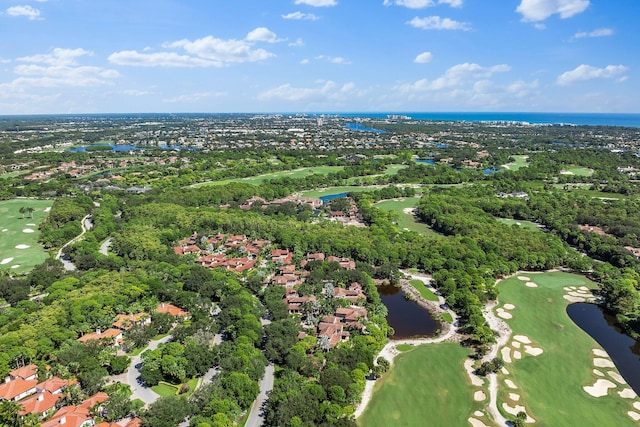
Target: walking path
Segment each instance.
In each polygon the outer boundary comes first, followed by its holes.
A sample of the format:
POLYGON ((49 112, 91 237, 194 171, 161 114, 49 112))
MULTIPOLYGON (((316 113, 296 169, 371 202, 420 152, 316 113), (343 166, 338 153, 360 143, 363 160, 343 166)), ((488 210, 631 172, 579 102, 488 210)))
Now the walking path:
POLYGON ((99 253, 104 254, 102 255, 108 256, 108 252, 110 245, 111 247, 112 239, 110 238, 106 239, 101 245, 99 249, 99 253))
POLYGON ((81 219, 81 228, 82 230, 80 234, 69 241, 62 246, 57 253, 55 259, 61 260, 64 266, 65 270, 70 271, 75 271, 76 269, 75 265, 68 260, 62 257, 63 250, 68 246, 80 240, 85 233, 92 228, 93 225, 90 219, 91 215, 87 215, 81 219))

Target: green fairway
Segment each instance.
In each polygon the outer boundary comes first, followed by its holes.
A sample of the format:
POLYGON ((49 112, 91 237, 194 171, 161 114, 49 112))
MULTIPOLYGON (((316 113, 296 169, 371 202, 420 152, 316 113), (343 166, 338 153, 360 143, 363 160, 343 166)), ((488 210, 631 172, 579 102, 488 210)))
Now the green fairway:
POLYGON ((427 236, 437 236, 438 234, 425 224, 416 221, 414 216, 410 213, 405 212, 405 209, 414 208, 420 199, 419 197, 409 197, 411 198, 406 198, 394 200, 388 200, 379 202, 374 206, 386 211, 395 211, 398 215, 398 225, 400 229, 405 230, 414 231, 427 236))
POLYGON ((443 321, 449 323, 453 323, 453 318, 451 314, 447 312, 444 312, 440 314, 443 321))
POLYGON ((497 218, 497 221, 507 225, 515 225, 525 229, 527 229, 535 231, 540 231, 540 227, 534 223, 529 221, 521 220, 517 220, 505 218, 497 218))
POLYGON ((436 303, 439 299, 438 298, 430 289, 426 287, 422 281, 418 280, 411 280, 410 283, 416 290, 418 290, 423 298, 428 301, 436 301, 436 303))
POLYGON ((367 427, 410 426, 448 427, 469 425, 467 419, 477 410, 482 410, 482 403, 473 401, 473 390, 464 371, 463 363, 471 351, 454 342, 419 346, 397 356, 390 371, 381 378, 375 386, 372 398, 362 416, 358 418, 358 425, 367 427))
POLYGON ((44 210, 51 207, 53 202, 49 200, 21 199, 14 199, 0 202, 0 269, 9 270, 13 273, 21 273, 30 271, 34 266, 42 263, 48 257, 47 253, 38 242, 40 233, 38 227, 47 215, 44 210), (32 213, 26 212, 22 215, 19 211, 22 207, 35 209, 32 213))
POLYGON ((591 176, 594 172, 594 170, 586 167, 574 166, 568 166, 561 171, 561 174, 571 175, 582 176, 591 176))
MULTIPOLYGON (((593 339, 572 322, 566 313, 566 308, 569 303, 563 296, 569 291, 562 289, 569 286, 595 288, 595 284, 582 276, 559 272, 541 274, 529 273, 510 278, 499 284, 499 309, 508 303, 516 306, 507 311, 514 318, 505 320, 512 330, 509 346, 511 362, 504 364, 510 375, 499 374, 498 406, 502 411, 504 402, 510 406, 523 405, 540 426, 616 426, 637 425, 627 414, 636 399, 623 399, 617 394, 625 387, 618 385, 604 397, 592 397, 582 387, 594 385, 597 378, 594 374, 593 350, 601 348, 593 339), (536 356, 526 354, 524 346, 517 344, 514 337, 518 335, 528 337, 533 347, 543 349, 543 353, 536 356), (511 380, 517 388, 511 390, 504 381, 511 380), (516 351, 520 351, 522 359, 518 360, 514 357, 516 351), (515 401, 510 393, 517 395, 519 400, 515 401)), ((612 368, 600 369, 608 374, 612 368)), ((509 419, 514 416, 503 412, 509 419)))
POLYGON ((528 157, 527 155, 512 155, 514 156, 510 156, 515 160, 513 162, 503 165, 504 168, 509 170, 516 171, 524 167, 527 167, 528 165, 527 161, 528 157))
POLYGON ((340 166, 320 166, 316 167, 312 167, 286 171, 282 171, 244 178, 234 178, 216 181, 210 181, 191 185, 194 188, 211 185, 223 185, 235 182, 238 182, 255 185, 259 185, 266 180, 286 177, 293 178, 300 178, 315 174, 327 175, 327 174, 340 171, 344 168, 340 166))

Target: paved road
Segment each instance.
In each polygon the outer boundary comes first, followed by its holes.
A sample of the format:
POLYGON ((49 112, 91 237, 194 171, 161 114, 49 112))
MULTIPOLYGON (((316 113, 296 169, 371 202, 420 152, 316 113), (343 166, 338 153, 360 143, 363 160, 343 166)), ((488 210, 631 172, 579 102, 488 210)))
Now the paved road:
POLYGON ((148 349, 151 350, 155 350, 160 343, 165 343, 171 340, 173 336, 169 335, 159 340, 151 341, 146 349, 137 356, 132 357, 130 366, 126 374, 126 379, 125 383, 131 387, 132 394, 131 398, 132 400, 139 399, 148 405, 156 401, 160 396, 153 391, 142 382, 140 375, 140 369, 142 366, 141 354, 148 349))
POLYGON ((112 241, 111 237, 103 242, 99 249, 99 253, 104 254, 102 255, 108 256, 108 251, 112 241))
POLYGON ((245 424, 245 427, 261 427, 264 423, 264 411, 268 397, 268 394, 273 390, 274 382, 274 365, 270 362, 266 367, 264 376, 260 383, 260 392, 253 404, 251 408, 250 413, 245 424))
POLYGON ((62 257, 62 253, 64 249, 69 245, 81 239, 86 232, 91 229, 93 225, 90 218, 90 215, 87 215, 81 219, 81 228, 82 230, 80 234, 72 239, 68 242, 63 245, 59 250, 56 255, 56 259, 61 260, 66 271, 75 271, 76 269, 75 265, 68 260, 62 257))

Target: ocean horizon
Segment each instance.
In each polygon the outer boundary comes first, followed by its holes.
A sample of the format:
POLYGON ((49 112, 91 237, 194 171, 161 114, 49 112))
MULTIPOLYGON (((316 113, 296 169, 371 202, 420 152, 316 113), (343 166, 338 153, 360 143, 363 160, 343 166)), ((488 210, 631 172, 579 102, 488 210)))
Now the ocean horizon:
POLYGON ((414 120, 443 121, 488 122, 510 122, 527 123, 541 125, 577 125, 633 127, 640 128, 640 114, 636 113, 559 113, 513 112, 379 112, 377 113, 335 113, 335 115, 346 117, 357 117, 386 118, 390 116, 407 116, 414 120))

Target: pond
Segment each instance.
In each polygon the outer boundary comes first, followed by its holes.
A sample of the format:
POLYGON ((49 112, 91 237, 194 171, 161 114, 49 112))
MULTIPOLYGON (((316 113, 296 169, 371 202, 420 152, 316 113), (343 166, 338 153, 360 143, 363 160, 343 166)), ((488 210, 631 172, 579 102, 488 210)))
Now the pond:
POLYGON ((394 328, 395 332, 391 339, 403 339, 415 337, 429 337, 434 335, 441 327, 440 323, 433 319, 428 311, 419 305, 414 301, 407 300, 399 287, 389 285, 377 286, 382 301, 388 310, 387 320, 390 326, 394 328))
POLYGON ((344 198, 347 197, 348 192, 345 192, 341 193, 333 194, 321 196, 319 198, 322 202, 325 205, 329 203, 332 200, 340 198, 344 198))
POLYGON ((567 313, 574 323, 582 329, 601 345, 610 356, 619 372, 636 393, 640 395, 640 343, 623 333, 615 324, 615 318, 596 305, 587 303, 576 303, 568 306, 567 313))

